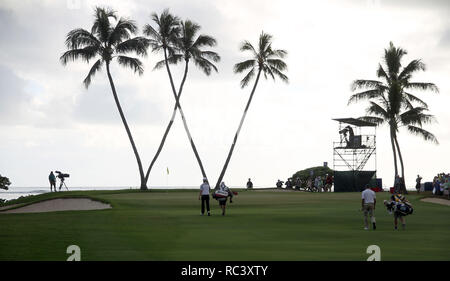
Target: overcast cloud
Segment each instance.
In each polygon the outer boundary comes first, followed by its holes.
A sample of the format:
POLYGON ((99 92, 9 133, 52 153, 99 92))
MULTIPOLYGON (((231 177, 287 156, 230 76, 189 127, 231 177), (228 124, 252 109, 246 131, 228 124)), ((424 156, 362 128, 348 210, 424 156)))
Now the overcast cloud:
MULTIPOLYGON (((72 174, 68 184, 74 186, 137 186, 139 182, 136 162, 114 102, 105 72, 97 73, 88 91, 81 84, 91 66, 80 62, 63 67, 58 59, 65 50, 64 42, 67 32, 75 28, 91 28, 93 7, 107 5, 117 10, 119 15, 134 19, 140 27, 150 22, 150 14, 168 8, 183 19, 189 18, 203 26, 201 32, 215 37, 219 45, 214 50, 220 54, 219 72, 207 77, 192 65, 181 101, 193 136, 211 181, 215 182, 220 172, 251 88, 240 89, 239 82, 242 76, 233 74, 232 66, 247 57, 237 49, 242 40, 256 41, 262 30, 274 35, 274 47, 287 50, 289 84, 262 80, 259 84, 224 181, 231 186, 242 186, 250 176, 256 186, 272 186, 278 178, 285 179, 298 170, 328 162, 332 167, 332 142, 338 140, 337 123, 332 118, 362 116, 365 104, 347 106, 351 82, 356 79, 374 79, 377 66, 390 41, 408 51, 404 64, 419 57, 427 66, 427 71, 416 75, 414 80, 434 83, 440 88, 440 94, 416 93, 428 103, 439 123, 425 127, 436 135, 441 145, 425 143, 420 138, 401 132, 399 140, 405 160, 407 184, 412 185, 418 172, 428 181, 438 172, 450 172, 446 159, 450 153, 450 115, 448 109, 450 102, 450 19, 450 5, 448 1, 364 0, 333 1, 190 0, 132 1, 61 0, 7 1, 0 1, 0 120, 0 174, 8 176, 14 186, 46 186, 49 170, 62 170, 72 174)), ((152 70, 155 63, 163 58, 161 54, 150 53, 144 60, 145 74, 139 76, 114 64, 112 72, 119 96, 143 161, 146 167, 155 153, 170 116, 174 102, 165 70, 152 70)), ((197 186, 202 179, 179 115, 151 175, 150 186, 170 185, 181 186, 197 186), (171 175, 165 175, 167 166, 171 175)), ((383 178, 386 187, 393 177, 392 155, 387 129, 383 127, 377 130, 378 150, 378 176, 383 178)), ((176 83, 181 82, 182 66, 173 69, 176 83)))

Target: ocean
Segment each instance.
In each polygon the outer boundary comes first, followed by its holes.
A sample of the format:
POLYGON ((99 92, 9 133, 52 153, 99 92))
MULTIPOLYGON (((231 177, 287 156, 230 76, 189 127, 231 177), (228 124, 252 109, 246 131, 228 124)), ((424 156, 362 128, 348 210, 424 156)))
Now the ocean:
MULTIPOLYGON (((22 196, 36 195, 44 193, 50 192, 50 187, 9 187, 9 189, 7 190, 0 189, 0 199, 11 200, 16 199, 22 196)), ((68 189, 70 191, 75 191, 98 190, 111 190, 132 189, 140 189, 137 187, 73 187, 69 186, 68 189)), ((179 187, 173 186, 157 186, 155 187, 150 187, 150 189, 198 189, 198 186, 179 187)), ((61 190, 61 192, 68 191, 64 186, 61 190)), ((59 188, 57 186, 57 191, 59 188)))

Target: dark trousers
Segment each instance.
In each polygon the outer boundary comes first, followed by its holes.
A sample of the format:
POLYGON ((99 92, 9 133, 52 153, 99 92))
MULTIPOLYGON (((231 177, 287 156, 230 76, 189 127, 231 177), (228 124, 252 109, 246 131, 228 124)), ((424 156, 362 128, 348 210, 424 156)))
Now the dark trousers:
POLYGON ((56 181, 50 181, 50 187, 52 192, 53 188, 52 190, 53 187, 56 192, 56 181))
POLYGON ((206 208, 209 214, 210 211, 209 198, 210 200, 209 195, 202 195, 201 198, 201 213, 204 214, 205 210, 205 205, 206 203, 206 208))

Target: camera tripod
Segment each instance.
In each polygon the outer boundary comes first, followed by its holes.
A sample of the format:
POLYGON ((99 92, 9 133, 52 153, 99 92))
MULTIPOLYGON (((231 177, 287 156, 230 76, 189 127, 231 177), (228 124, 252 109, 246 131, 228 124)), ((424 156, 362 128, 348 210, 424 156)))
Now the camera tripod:
POLYGON ((69 190, 64 181, 61 181, 59 188, 59 192, 60 191, 62 186, 64 185, 67 191, 69 191, 69 190))

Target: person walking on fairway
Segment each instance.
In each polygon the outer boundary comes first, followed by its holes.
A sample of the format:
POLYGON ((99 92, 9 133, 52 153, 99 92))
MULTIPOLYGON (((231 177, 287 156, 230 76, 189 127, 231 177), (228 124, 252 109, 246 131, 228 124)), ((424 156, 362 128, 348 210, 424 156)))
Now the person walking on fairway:
POLYGON ((51 192, 54 190, 51 188, 54 188, 55 193, 56 191, 56 177, 53 172, 52 170, 49 176, 50 188, 51 192))
POLYGON ((406 226, 406 223, 405 216, 412 213, 411 208, 412 210, 412 206, 406 198, 401 194, 395 194, 391 196, 391 200, 394 204, 393 210, 394 216, 394 229, 397 230, 398 228, 398 221, 399 219, 402 225, 402 229, 405 230, 406 226))
POLYGON ((204 215, 205 211, 205 203, 208 216, 210 216, 210 207, 209 203, 210 197, 210 186, 207 179, 205 178, 203 178, 203 184, 201 184, 200 189, 200 191, 198 199, 201 200, 201 215, 204 215))
POLYGON ((225 213, 226 205, 228 197, 230 197, 230 203, 232 203, 232 200, 233 194, 230 189, 226 186, 224 182, 222 182, 219 188, 219 190, 223 192, 223 193, 227 193, 229 195, 226 197, 218 198, 219 204, 222 210, 222 214, 224 217, 225 213))
POLYGON ((367 230, 369 229, 368 224, 368 217, 369 215, 372 223, 373 229, 374 231, 376 228, 376 222, 374 214, 376 203, 376 197, 375 192, 370 189, 368 184, 365 188, 365 189, 362 193, 362 210, 364 213, 364 229, 367 230))

